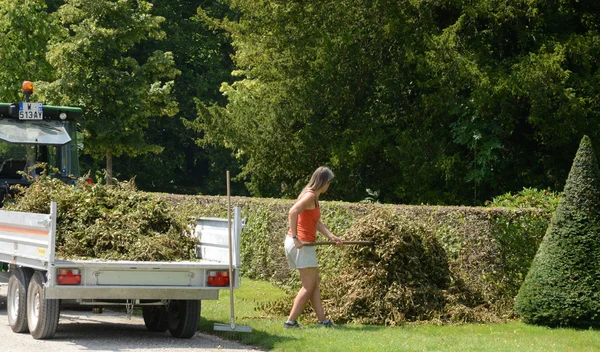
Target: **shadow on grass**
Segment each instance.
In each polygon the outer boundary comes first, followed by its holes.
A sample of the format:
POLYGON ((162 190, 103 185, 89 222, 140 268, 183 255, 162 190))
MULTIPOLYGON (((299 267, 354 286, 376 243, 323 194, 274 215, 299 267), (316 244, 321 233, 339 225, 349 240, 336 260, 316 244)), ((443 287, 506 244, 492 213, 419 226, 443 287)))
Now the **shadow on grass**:
POLYGON ((337 325, 333 328, 336 330, 356 331, 369 332, 374 332, 386 329, 390 329, 390 327, 388 326, 372 325, 361 325, 345 324, 343 325, 337 325))
POLYGON ((283 342, 296 340, 297 338, 272 334, 259 330, 253 328, 252 333, 244 332, 238 332, 216 331, 213 329, 215 323, 221 324, 225 323, 221 321, 209 320, 202 317, 200 319, 198 328, 202 332, 228 340, 232 341, 236 341, 243 344, 265 349, 270 351, 278 344, 283 342))
POLYGON ((536 323, 528 323, 522 320, 520 322, 526 325, 534 327, 547 328, 555 330, 560 329, 564 329, 576 331, 600 331, 600 326, 596 323, 579 324, 569 325, 556 325, 550 324, 548 325, 536 323))

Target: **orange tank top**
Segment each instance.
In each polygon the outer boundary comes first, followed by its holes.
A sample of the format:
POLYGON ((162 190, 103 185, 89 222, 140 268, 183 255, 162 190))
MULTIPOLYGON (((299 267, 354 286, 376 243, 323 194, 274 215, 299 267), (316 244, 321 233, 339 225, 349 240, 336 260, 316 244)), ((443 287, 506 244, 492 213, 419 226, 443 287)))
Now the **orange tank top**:
MULTIPOLYGON (((317 206, 313 209, 309 209, 305 210, 298 215, 297 228, 297 232, 299 240, 305 242, 316 242, 316 233, 317 231, 316 226, 320 218, 320 208, 317 202, 317 206)), ((291 228, 288 230, 288 236, 292 236, 291 228)))

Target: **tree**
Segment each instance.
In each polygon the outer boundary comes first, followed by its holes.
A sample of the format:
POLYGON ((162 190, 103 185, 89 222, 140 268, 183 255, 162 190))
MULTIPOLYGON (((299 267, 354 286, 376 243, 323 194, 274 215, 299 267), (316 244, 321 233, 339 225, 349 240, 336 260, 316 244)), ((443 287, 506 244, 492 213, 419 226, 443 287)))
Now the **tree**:
MULTIPOLYGON (((232 36, 239 80, 232 84, 223 84, 222 91, 228 98, 227 108, 210 107, 199 111, 198 129, 203 131, 203 141, 232 147, 238 157, 245 162, 242 177, 250 177, 249 189, 255 196, 294 195, 305 183, 312 170, 320 164, 327 164, 335 168, 339 186, 331 190, 349 200, 362 199, 368 186, 373 189, 391 191, 383 193, 389 201, 419 193, 410 187, 391 189, 392 181, 410 161, 396 164, 403 155, 396 147, 416 135, 431 137, 435 131, 422 133, 422 129, 430 124, 421 120, 422 115, 410 115, 410 102, 419 95, 410 85, 416 80, 414 67, 419 60, 416 50, 420 44, 413 33, 422 29, 419 23, 412 27, 408 20, 413 5, 382 2, 372 6, 363 1, 346 1, 341 7, 338 1, 325 1, 316 3, 265 1, 232 1, 232 7, 241 14, 239 21, 225 20, 222 25, 232 36), (402 43, 397 38, 407 38, 402 43)), ((414 148, 436 155, 446 144, 429 144, 426 149, 420 140, 414 148)), ((415 189, 424 183, 414 182, 415 189)), ((421 156, 413 154, 413 161, 421 156)))
MULTIPOLYGON (((227 99, 218 91, 222 81, 232 81, 231 74, 233 64, 230 57, 234 52, 224 31, 216 31, 204 19, 197 15, 197 7, 202 6, 203 11, 220 18, 227 14, 232 15, 227 4, 218 0, 153 0, 152 14, 166 18, 161 28, 166 32, 168 40, 150 40, 136 47, 136 56, 143 56, 145 52, 157 50, 173 52, 176 67, 182 72, 175 79, 173 94, 179 105, 179 112, 171 119, 156 119, 152 120, 146 133, 146 141, 165 147, 159 155, 148 154, 136 156, 122 156, 115 159, 115 168, 119 169, 118 177, 129 178, 135 176, 136 185, 145 190, 164 192, 185 193, 223 194, 225 190, 224 176, 226 170, 231 170, 233 175, 237 174, 239 167, 228 149, 220 146, 199 146, 195 143, 196 132, 186 127, 186 122, 196 119, 196 100, 209 104, 217 104, 223 106, 227 99)), ((243 183, 232 182, 232 192, 238 195, 247 194, 243 183)))
POLYGON ((251 194, 266 196, 292 195, 306 182, 305 177, 319 164, 329 164, 336 171, 338 186, 331 189, 334 197, 350 201, 364 199, 366 189, 379 191, 380 201, 402 203, 480 204, 485 199, 525 187, 562 189, 580 134, 600 136, 598 94, 599 36, 598 32, 600 3, 589 0, 576 2, 516 1, 502 4, 492 0, 396 1, 323 1, 315 2, 230 0, 240 19, 224 19, 220 26, 230 34, 234 45, 237 82, 223 84, 222 91, 228 98, 227 108, 211 107, 202 110, 196 125, 204 142, 227 146, 244 162, 243 176, 250 178, 251 194))
POLYGON ((81 125, 84 136, 84 152, 92 155, 105 157, 108 183, 112 178, 112 168, 113 156, 145 154, 149 152, 160 153, 162 146, 148 144, 143 135, 152 117, 172 116, 178 111, 177 102, 172 99, 173 80, 179 72, 175 67, 173 53, 156 50, 137 57, 133 55, 136 46, 150 39, 161 40, 166 36, 160 27, 165 18, 150 14, 152 6, 148 1, 136 0, 67 0, 57 12, 59 22, 62 27, 61 32, 51 43, 47 57, 49 62, 56 70, 56 79, 42 87, 46 100, 68 105, 80 106, 85 110, 81 125))
POLYGON ((600 62, 596 53, 600 47, 598 28, 600 4, 594 1, 516 1, 501 3, 495 1, 481 0, 476 2, 462 1, 446 1, 439 9, 438 23, 443 32, 433 36, 433 41, 439 49, 431 52, 444 59, 427 60, 430 70, 447 79, 430 82, 440 92, 454 92, 454 99, 451 94, 445 105, 451 116, 452 135, 462 157, 473 162, 463 166, 464 177, 487 198, 499 191, 519 191, 523 186, 562 189, 580 137, 584 132, 594 138, 600 137, 600 130, 596 120, 600 113, 596 98, 599 94, 597 69, 600 62))
POLYGON ((600 171, 589 137, 583 136, 566 183, 564 193, 517 297, 515 310, 527 323, 555 326, 578 326, 587 327, 600 325, 600 200, 600 171))
POLYGON ((27 80, 34 81, 41 81, 50 79, 54 71, 45 58, 48 40, 55 34, 56 28, 53 23, 51 15, 44 0, 26 0, 20 1, 0 0, 0 49, 0 102, 16 102, 22 99, 18 94, 23 81, 27 80))

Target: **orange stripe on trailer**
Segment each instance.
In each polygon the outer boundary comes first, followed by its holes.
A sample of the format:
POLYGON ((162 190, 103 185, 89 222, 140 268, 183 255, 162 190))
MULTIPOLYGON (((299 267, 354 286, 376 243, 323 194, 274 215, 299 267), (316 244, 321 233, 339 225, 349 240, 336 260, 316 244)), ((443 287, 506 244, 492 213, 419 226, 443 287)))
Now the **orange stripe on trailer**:
POLYGON ((4 231, 8 232, 19 233, 35 235, 42 236, 48 236, 48 232, 39 230, 26 229, 0 225, 0 231, 4 231))

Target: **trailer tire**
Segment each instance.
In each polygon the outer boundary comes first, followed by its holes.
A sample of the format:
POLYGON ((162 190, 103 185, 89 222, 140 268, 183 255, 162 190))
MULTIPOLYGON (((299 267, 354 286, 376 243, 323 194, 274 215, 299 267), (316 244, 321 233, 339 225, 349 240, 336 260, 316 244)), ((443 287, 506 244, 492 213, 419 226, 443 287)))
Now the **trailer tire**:
POLYGON ((7 303, 7 312, 9 324, 14 333, 24 333, 28 332, 27 313, 27 294, 30 281, 33 274, 33 270, 29 268, 14 267, 11 273, 8 284, 7 303))
POLYGON ((51 338, 55 334, 58 324, 60 313, 60 301, 57 299, 45 299, 44 286, 46 282, 46 277, 44 273, 36 270, 30 282, 27 298, 27 317, 30 333, 34 339, 44 339, 51 338))
POLYGON ((173 337, 182 338, 190 338, 195 335, 200 315, 201 303, 199 300, 172 300, 169 305, 168 312, 168 329, 173 337))
POLYGON ((147 329, 152 332, 163 332, 167 331, 169 327, 168 324, 167 309, 163 306, 147 306, 142 308, 144 322, 147 329))

